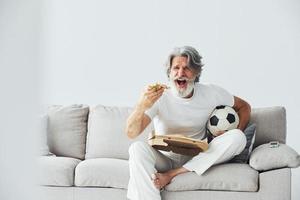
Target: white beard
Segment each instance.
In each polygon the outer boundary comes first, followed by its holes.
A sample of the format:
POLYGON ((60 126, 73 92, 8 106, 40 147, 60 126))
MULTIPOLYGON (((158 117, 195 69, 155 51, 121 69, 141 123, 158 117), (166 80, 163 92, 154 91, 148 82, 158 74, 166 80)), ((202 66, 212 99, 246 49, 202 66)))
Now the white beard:
POLYGON ((174 78, 170 78, 170 84, 171 90, 173 94, 182 98, 184 98, 191 94, 191 93, 193 90, 195 86, 194 80, 196 79, 191 80, 187 79, 186 78, 187 82, 187 88, 185 89, 181 88, 177 88, 176 84, 176 80, 178 79, 174 78))

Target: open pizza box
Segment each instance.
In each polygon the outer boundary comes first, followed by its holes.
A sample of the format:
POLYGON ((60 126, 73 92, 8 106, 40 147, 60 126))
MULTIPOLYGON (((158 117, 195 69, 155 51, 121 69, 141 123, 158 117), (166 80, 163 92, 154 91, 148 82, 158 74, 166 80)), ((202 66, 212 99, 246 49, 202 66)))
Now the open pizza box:
POLYGON ((207 139, 201 140, 194 139, 178 134, 174 134, 162 135, 156 134, 152 131, 152 136, 149 138, 148 143, 154 148, 158 150, 167 151, 171 151, 175 153, 181 154, 183 155, 194 156, 208 149, 208 144, 207 139))

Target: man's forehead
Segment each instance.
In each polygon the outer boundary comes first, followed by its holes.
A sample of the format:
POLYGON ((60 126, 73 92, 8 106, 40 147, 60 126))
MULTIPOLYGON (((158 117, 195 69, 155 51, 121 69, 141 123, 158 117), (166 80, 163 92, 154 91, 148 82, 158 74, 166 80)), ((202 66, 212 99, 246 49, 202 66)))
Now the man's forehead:
POLYGON ((179 65, 185 65, 186 67, 187 63, 187 57, 181 56, 177 56, 173 58, 172 61, 172 66, 179 65))

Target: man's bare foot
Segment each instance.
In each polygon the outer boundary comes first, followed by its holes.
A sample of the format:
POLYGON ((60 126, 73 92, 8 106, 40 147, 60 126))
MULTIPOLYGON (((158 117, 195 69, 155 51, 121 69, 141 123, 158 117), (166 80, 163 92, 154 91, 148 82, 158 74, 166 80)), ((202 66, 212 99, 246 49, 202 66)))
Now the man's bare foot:
POLYGON ((179 174, 185 173, 189 171, 190 170, 185 169, 184 167, 180 167, 180 168, 170 170, 164 173, 156 173, 151 175, 152 180, 156 188, 161 189, 165 187, 166 185, 170 183, 173 178, 174 177, 179 174))
POLYGON ((166 185, 170 183, 170 182, 173 177, 166 172, 167 173, 156 173, 152 175, 152 179, 154 184, 157 189, 161 189, 165 187, 166 185))

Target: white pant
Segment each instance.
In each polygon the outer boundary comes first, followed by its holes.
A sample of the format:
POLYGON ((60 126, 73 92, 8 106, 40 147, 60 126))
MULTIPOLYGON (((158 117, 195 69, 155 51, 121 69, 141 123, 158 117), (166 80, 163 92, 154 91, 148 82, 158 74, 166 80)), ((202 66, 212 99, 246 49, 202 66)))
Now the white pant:
POLYGON ((222 135, 215 138, 209 143, 209 147, 207 151, 201 153, 194 157, 185 156, 177 154, 169 154, 169 156, 156 150, 146 143, 139 141, 132 144, 129 149, 129 162, 130 178, 129 180, 127 197, 131 200, 161 200, 160 191, 154 185, 151 178, 151 174, 158 172, 165 172, 171 169, 177 168, 182 166, 190 171, 194 171, 199 175, 203 174, 207 169, 213 165, 225 162, 242 152, 246 145, 246 138, 243 132, 238 129, 234 129, 226 132, 222 135))

